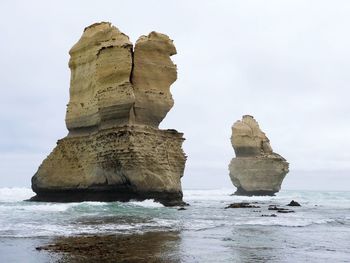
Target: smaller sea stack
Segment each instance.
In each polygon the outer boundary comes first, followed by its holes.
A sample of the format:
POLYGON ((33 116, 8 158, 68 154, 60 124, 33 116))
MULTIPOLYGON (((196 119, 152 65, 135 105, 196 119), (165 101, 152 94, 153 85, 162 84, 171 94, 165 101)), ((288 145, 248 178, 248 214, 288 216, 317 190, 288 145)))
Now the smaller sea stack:
POLYGON ((244 115, 242 119, 234 123, 232 130, 231 142, 235 152, 236 158, 232 159, 229 166, 230 178, 235 187, 237 187, 236 195, 273 195, 281 189, 281 185, 284 178, 289 171, 289 163, 281 156, 273 151, 268 138, 261 130, 258 123, 253 116, 248 115, 244 115))

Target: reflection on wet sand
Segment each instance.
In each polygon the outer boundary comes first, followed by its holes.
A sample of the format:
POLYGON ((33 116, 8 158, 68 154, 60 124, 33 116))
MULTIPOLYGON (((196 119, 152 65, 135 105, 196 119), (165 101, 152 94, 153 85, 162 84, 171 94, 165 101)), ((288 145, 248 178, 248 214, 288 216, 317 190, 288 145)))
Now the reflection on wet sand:
POLYGON ((57 262, 180 262, 179 250, 178 252, 180 240, 178 232, 149 232, 142 234, 118 235, 104 235, 61 237, 54 240, 53 244, 49 244, 44 246, 38 247, 37 250, 45 250, 55 254, 58 253, 63 256, 57 262))
POLYGON ((280 254, 280 247, 282 242, 281 237, 283 237, 283 233, 280 233, 280 228, 269 227, 243 226, 238 226, 233 229, 231 237, 226 239, 226 246, 231 248, 232 258, 239 259, 239 262, 274 262, 278 262, 283 261, 281 257, 284 254, 280 254), (280 243, 277 247, 276 243, 280 243))

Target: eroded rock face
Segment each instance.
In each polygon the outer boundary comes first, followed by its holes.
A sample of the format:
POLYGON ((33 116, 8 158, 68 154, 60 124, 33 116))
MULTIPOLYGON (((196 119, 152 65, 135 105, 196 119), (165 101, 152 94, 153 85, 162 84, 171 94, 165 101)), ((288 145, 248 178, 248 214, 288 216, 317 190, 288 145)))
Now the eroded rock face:
POLYGON ((129 124, 130 120, 130 113, 135 102, 135 97, 130 77, 132 68, 132 45, 127 36, 109 23, 99 23, 87 27, 79 41, 73 46, 69 53, 71 57, 69 63, 71 71, 70 100, 67 108, 66 119, 66 125, 68 129, 72 134, 100 128, 110 127, 114 125, 122 125, 129 124))
POLYGON ((176 65, 171 61, 170 56, 175 55, 176 51, 175 47, 169 37, 163 34, 152 32, 147 36, 141 36, 136 42, 134 54, 134 65, 132 79, 134 87, 136 101, 135 104, 135 122, 143 124, 157 127, 172 107, 174 103, 170 90, 170 86, 177 78, 177 72, 176 65))
POLYGON ((170 86, 176 79, 176 66, 172 63, 170 56, 177 53, 173 44, 167 35, 151 32, 147 37, 143 36, 138 40, 134 51, 128 37, 109 23, 104 22, 91 25, 85 29, 83 35, 70 51, 71 58, 69 64, 71 72, 70 100, 67 108, 66 125, 69 131, 68 136, 58 141, 56 147, 43 162, 32 179, 32 189, 38 194, 31 200, 40 201, 84 201, 89 200, 108 201, 153 198, 167 205, 176 205, 183 204, 182 199, 181 178, 184 172, 186 157, 182 149, 183 134, 173 130, 159 130, 158 125, 174 104, 170 92, 170 86))
POLYGON ((255 119, 249 115, 244 115, 241 121, 237 121, 232 127, 232 133, 231 142, 237 158, 233 158, 229 166, 230 176, 232 182, 237 188, 236 194, 243 195, 273 195, 280 190, 283 179, 289 171, 289 164, 283 157, 278 154, 273 152, 269 140, 261 130, 255 119))

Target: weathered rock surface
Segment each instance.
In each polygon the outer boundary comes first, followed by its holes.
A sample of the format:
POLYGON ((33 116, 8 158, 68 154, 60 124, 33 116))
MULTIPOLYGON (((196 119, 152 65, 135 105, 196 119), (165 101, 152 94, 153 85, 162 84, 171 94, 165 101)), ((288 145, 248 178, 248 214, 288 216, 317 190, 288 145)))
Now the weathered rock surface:
POLYGON ((235 194, 242 195, 273 195, 280 190, 283 179, 288 172, 289 163, 279 154, 273 152, 269 140, 261 130, 255 119, 252 116, 244 115, 241 121, 237 121, 232 127, 232 134, 231 141, 237 158, 233 158, 229 166, 230 176, 232 183, 238 188, 235 194))
POLYGON ((249 203, 245 202, 242 202, 238 203, 233 203, 229 205, 226 207, 225 208, 225 209, 230 208, 260 208, 260 206, 253 205, 249 203))
POLYGON ((151 32, 148 36, 141 36, 136 42, 134 54, 134 65, 132 77, 136 101, 134 106, 135 114, 135 122, 143 124, 158 127, 159 123, 164 119, 166 115, 172 107, 174 103, 172 96, 169 89, 171 84, 177 79, 177 72, 176 65, 171 61, 170 56, 175 55, 176 51, 172 41, 166 35, 155 32, 151 32))
POLYGON ((283 208, 276 206, 271 205, 273 206, 269 206, 268 210, 277 211, 279 213, 294 213, 295 211, 289 209, 283 208))
POLYGON ((80 39, 70 51, 71 58, 69 64, 71 71, 70 102, 67 106, 66 125, 69 131, 68 136, 58 141, 56 147, 43 162, 32 179, 32 189, 38 194, 31 200, 40 201, 83 201, 87 200, 108 201, 153 198, 167 205, 176 205, 183 204, 182 198, 181 179, 185 168, 186 157, 182 149, 183 134, 173 130, 158 130, 159 124, 174 104, 170 92, 170 86, 176 79, 176 67, 169 57, 177 52, 172 42, 166 35, 153 32, 138 40, 134 51, 128 37, 109 23, 102 22, 87 27, 80 39))
POLYGON ((132 68, 132 45, 129 38, 109 23, 99 23, 87 27, 79 41, 73 46, 69 53, 71 57, 69 62, 69 66, 71 70, 70 99, 67 107, 66 120, 66 125, 69 131, 73 134, 116 125, 123 125, 131 123, 130 117, 135 100, 135 96, 133 90, 130 77, 132 68))
POLYGON ((292 200, 287 206, 301 206, 300 203, 299 203, 296 201, 292 200))

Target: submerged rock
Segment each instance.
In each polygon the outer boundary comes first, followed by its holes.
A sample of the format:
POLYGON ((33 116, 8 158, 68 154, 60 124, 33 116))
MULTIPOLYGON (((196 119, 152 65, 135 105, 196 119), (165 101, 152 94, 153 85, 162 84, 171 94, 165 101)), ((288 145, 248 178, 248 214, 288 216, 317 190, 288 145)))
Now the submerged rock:
POLYGON ((277 210, 278 213, 295 213, 295 211, 293 210, 288 210, 282 209, 284 210, 277 210))
POLYGON ((57 146, 43 162, 32 179, 32 189, 37 195, 31 200, 64 202, 75 201, 127 201, 131 199, 141 200, 151 198, 166 205, 183 205, 182 197, 181 178, 184 172, 186 157, 182 149, 183 135, 175 130, 161 130, 157 127, 174 104, 170 91, 170 85, 177 79, 176 67, 169 58, 177 52, 171 40, 165 35, 154 32, 137 40, 134 52, 128 37, 109 23, 103 22, 87 27, 79 41, 71 48, 69 65, 71 72, 70 100, 67 107, 66 124, 69 134, 57 142, 57 146))
POLYGON ((289 165, 287 161, 281 156, 273 151, 268 138, 266 136, 261 130, 255 119, 249 115, 244 115, 241 121, 237 121, 232 127, 232 133, 231 142, 237 158, 233 158, 229 166, 230 176, 232 182, 237 189, 235 194, 240 195, 273 195, 280 190, 283 179, 289 171, 288 169, 289 165))
POLYGON ((261 217, 277 217, 277 215, 275 214, 262 214, 261 217))
POLYGON ((295 211, 288 209, 275 206, 271 205, 273 206, 269 206, 268 210, 278 211, 276 212, 280 213, 294 213, 295 211))
POLYGON ((225 209, 230 208, 260 208, 260 206, 252 205, 249 203, 243 202, 239 202, 241 203, 233 203, 229 205, 226 207, 225 208, 225 209))

